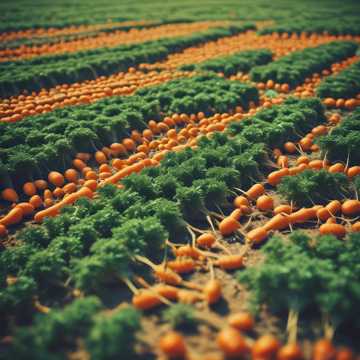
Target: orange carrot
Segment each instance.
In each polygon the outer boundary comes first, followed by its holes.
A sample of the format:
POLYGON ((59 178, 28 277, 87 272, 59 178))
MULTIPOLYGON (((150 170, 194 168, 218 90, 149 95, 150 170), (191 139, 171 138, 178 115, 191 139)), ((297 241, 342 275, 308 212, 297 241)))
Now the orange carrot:
POLYGON ((281 214, 277 214, 266 223, 265 224, 263 227, 266 231, 277 230, 282 230, 288 227, 290 222, 289 217, 288 215, 281 214))
POLYGON ((23 191, 26 195, 30 197, 36 194, 37 190, 35 184, 32 182, 26 182, 23 186, 23 191))
POLYGON ((1 224, 0 225, 0 238, 6 237, 8 235, 8 231, 5 225, 1 224))
POLYGON ((330 234, 340 238, 344 237, 346 234, 346 230, 344 226, 340 224, 336 224, 326 223, 322 225, 321 225, 319 229, 320 233, 323 235, 330 234))
POLYGON ((251 242, 256 245, 262 243, 268 236, 268 231, 263 227, 258 227, 260 228, 256 228, 247 233, 246 238, 251 242))
POLYGON ((224 354, 228 358, 236 358, 236 359, 245 357, 249 351, 249 348, 245 340, 238 330, 237 330, 232 327, 228 327, 221 330, 217 336, 217 343, 220 349, 224 354))
POLYGON ((7 227, 11 225, 17 224, 22 221, 23 215, 23 211, 20 207, 16 207, 9 211, 9 213, 0 219, 0 225, 5 225, 3 226, 7 227))
POLYGON ((226 270, 233 270, 238 269, 244 267, 244 260, 242 255, 236 254, 238 255, 223 255, 218 258, 214 263, 214 265, 218 266, 223 269, 226 270))
POLYGON ((64 176, 58 172, 56 171, 51 171, 48 176, 48 179, 50 183, 58 187, 62 187, 64 183, 64 176))
MULTIPOLYGON (((258 183, 259 184, 254 184, 245 194, 252 200, 256 200, 257 198, 263 194, 264 194, 265 190, 264 186, 262 184, 258 183)), ((247 204, 242 204, 245 205, 247 204)))
POLYGON ((23 216, 27 216, 32 214, 35 210, 35 208, 31 203, 27 202, 24 202, 17 204, 16 207, 21 208, 23 212, 23 216))
POLYGON ((358 200, 347 200, 342 204, 341 209, 343 214, 348 216, 352 216, 357 214, 360 213, 360 201, 358 200))
POLYGON ((254 320, 251 314, 246 312, 238 312, 240 313, 236 313, 229 316, 228 321, 229 325, 241 331, 251 331, 254 327, 254 320))
POLYGON ((168 358, 173 359, 184 359, 186 355, 187 351, 185 341, 182 335, 176 332, 172 331, 170 331, 161 337, 159 344, 159 346, 161 350, 168 358))
POLYGON ((10 202, 15 203, 19 201, 19 198, 17 193, 14 189, 10 188, 5 188, 1 193, 1 197, 5 200, 10 202))
POLYGON ((256 206, 259 210, 264 211, 270 211, 273 209, 274 205, 274 201, 272 197, 268 195, 262 195, 257 199, 256 204, 256 206))
POLYGON ((214 279, 210 279, 205 285, 203 289, 204 297, 206 302, 211 305, 218 302, 220 299, 222 295, 221 287, 221 283, 218 280, 214 279))

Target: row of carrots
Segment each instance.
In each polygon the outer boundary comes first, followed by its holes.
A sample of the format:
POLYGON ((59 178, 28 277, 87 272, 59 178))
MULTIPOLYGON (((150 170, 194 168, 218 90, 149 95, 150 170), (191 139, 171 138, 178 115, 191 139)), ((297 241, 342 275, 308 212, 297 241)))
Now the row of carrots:
POLYGON ((106 47, 113 47, 121 45, 140 43, 148 41, 152 41, 165 38, 189 35, 190 33, 205 31, 211 28, 222 26, 228 22, 215 21, 207 22, 202 22, 167 24, 141 29, 133 28, 128 31, 120 30, 116 30, 112 32, 106 32, 94 34, 82 38, 64 42, 64 41, 33 46, 23 45, 19 47, 0 50, 0 61, 12 61, 32 58, 38 56, 50 55, 75 52, 83 50, 87 50, 106 47))

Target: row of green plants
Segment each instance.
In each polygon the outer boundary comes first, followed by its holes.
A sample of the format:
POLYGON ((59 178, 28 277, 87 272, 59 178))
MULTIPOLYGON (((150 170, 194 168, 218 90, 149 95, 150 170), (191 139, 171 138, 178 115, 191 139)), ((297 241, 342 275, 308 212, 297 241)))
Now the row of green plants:
POLYGON ((339 125, 334 128, 330 133, 324 136, 320 137, 317 141, 324 156, 332 162, 340 161, 351 166, 352 165, 359 165, 360 161, 359 147, 360 145, 360 109, 356 109, 349 115, 344 118, 339 125))
POLYGON ((223 73, 227 77, 237 74, 239 72, 248 72, 254 67, 260 65, 264 65, 272 61, 273 54, 270 50, 264 49, 258 50, 252 50, 240 52, 227 56, 212 59, 196 64, 190 64, 184 65, 179 68, 180 70, 189 71, 209 71, 219 73, 223 73))
POLYGON ((323 98, 330 97, 335 99, 344 98, 352 98, 360 93, 360 62, 357 62, 337 74, 332 75, 323 79, 317 88, 317 95, 323 98))
POLYGON ((294 52, 266 65, 259 66, 252 69, 250 73, 251 79, 257 82, 267 82, 268 80, 272 80, 276 83, 284 83, 289 84, 292 88, 303 82, 306 78, 316 72, 320 72, 325 69, 330 67, 332 63, 343 60, 351 56, 355 55, 358 46, 356 42, 346 41, 335 41, 312 48, 308 48, 294 52))
POLYGON ((145 0, 118 2, 109 0, 99 3, 94 0, 80 0, 75 3, 64 3, 56 1, 49 4, 43 3, 39 7, 25 0, 18 0, 15 4, 9 0, 4 0, 0 5, 0 12, 2 16, 0 31, 6 31, 42 27, 49 28, 53 27, 60 28, 73 25, 101 23, 129 20, 177 19, 181 18, 194 21, 223 19, 228 20, 245 20, 250 21, 263 20, 287 21, 292 18, 294 23, 299 22, 305 19, 315 20, 328 19, 335 22, 341 19, 346 23, 351 20, 356 21, 356 15, 360 11, 359 4, 355 1, 349 1, 339 2, 335 0, 329 0, 325 2, 308 2, 304 1, 292 3, 281 0, 274 0, 270 8, 265 0, 230 0, 225 3, 216 3, 210 0, 206 0, 199 2, 192 0, 174 0, 168 3, 157 0, 150 2, 145 0))
POLYGON ((333 35, 360 35, 360 27, 359 22, 354 19, 350 20, 344 21, 343 17, 338 17, 336 20, 332 18, 327 19, 324 17, 321 19, 301 19, 297 21, 292 20, 290 21, 281 21, 275 24, 264 28, 258 31, 260 35, 275 33, 283 34, 285 33, 290 35, 294 33, 299 35, 303 33, 311 34, 312 33, 316 33, 320 34, 327 33, 333 35))
POLYGON ((233 25, 222 28, 216 28, 186 36, 145 42, 139 44, 125 45, 109 48, 105 48, 54 55, 42 56, 31 59, 0 63, 0 96, 5 97, 20 94, 23 90, 38 91, 43 88, 51 88, 58 84, 64 84, 78 82, 86 80, 95 79, 100 76, 106 76, 123 71, 127 71, 129 67, 133 67, 143 63, 151 63, 165 59, 170 53, 179 52, 186 48, 224 37, 230 36, 255 28, 251 23, 238 26, 233 25))
MULTIPOLYGON (((92 200, 84 198, 78 200, 74 205, 63 208, 59 216, 47 219, 40 225, 29 225, 18 234, 16 246, 9 247, 0 253, 0 316, 2 320, 1 335, 12 335, 12 343, 4 349, 7 356, 19 359, 64 359, 67 352, 76 349, 78 338, 82 338, 84 346, 94 359, 111 359, 131 350, 136 331, 139 327, 138 314, 131 308, 110 313, 102 311, 109 292, 113 295, 122 283, 147 270, 135 260, 140 255, 158 263, 163 257, 167 238, 174 242, 186 242, 192 240, 187 228, 189 223, 208 228, 206 217, 214 211, 232 212, 235 188, 247 189, 256 181, 263 179, 263 173, 272 170, 272 164, 269 160, 270 144, 247 139, 240 133, 214 133, 210 138, 203 137, 196 148, 168 154, 159 166, 144 169, 141 173, 130 175, 122 180, 123 188, 107 185, 98 190, 98 196, 92 200), (36 314, 34 307, 35 301, 52 309, 48 314, 36 314), (83 299, 74 298, 75 290, 81 292, 83 299)), ((273 124, 273 128, 277 128, 283 123, 287 126, 292 113, 303 115, 303 127, 297 129, 302 136, 316 125, 324 122, 324 111, 319 100, 314 99, 300 100, 291 98, 279 107, 277 118, 284 119, 273 124), (308 114, 318 115, 313 121, 304 121, 308 114)), ((274 114, 270 108, 260 112, 257 116, 270 119, 274 114)), ((258 128, 256 123, 248 127, 258 128)))
POLYGON ((93 153, 99 149, 130 136, 131 130, 135 129, 141 131, 145 129, 149 120, 159 121, 166 115, 177 113, 193 114, 202 111, 207 115, 217 112, 223 113, 239 105, 247 110, 251 101, 257 103, 259 99, 257 89, 250 85, 224 79, 215 75, 206 75, 171 81, 160 85, 139 90, 135 95, 126 97, 112 97, 101 100, 92 104, 58 109, 52 112, 30 117, 24 121, 13 123, 0 123, 0 140, 1 148, 0 153, 2 186, 19 186, 25 182, 47 177, 49 170, 63 171, 70 166, 76 152, 88 152, 93 153))

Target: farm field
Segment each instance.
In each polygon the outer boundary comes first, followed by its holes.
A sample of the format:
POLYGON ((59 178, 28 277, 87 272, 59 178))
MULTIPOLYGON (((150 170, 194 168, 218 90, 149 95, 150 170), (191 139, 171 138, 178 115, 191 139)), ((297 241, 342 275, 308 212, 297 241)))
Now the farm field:
POLYGON ((149 360, 153 359, 220 360, 359 360, 360 356, 360 2, 351 1, 224 0, 120 1, 1 1, 0 6, 0 360, 149 360))

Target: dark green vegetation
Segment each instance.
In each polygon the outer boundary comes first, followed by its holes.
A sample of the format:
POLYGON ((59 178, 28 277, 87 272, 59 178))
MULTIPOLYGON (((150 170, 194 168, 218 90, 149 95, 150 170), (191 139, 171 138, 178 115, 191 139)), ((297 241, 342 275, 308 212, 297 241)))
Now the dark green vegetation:
POLYGON ((233 55, 216 58, 194 65, 192 64, 180 66, 180 70, 194 71, 210 71, 218 73, 222 73, 226 76, 234 75, 239 72, 247 72, 255 66, 259 65, 263 65, 268 63, 272 61, 272 55, 271 51, 265 49, 263 50, 257 50, 245 51, 233 54, 233 55))
POLYGON ((258 103, 258 91, 253 86, 224 79, 214 75, 208 75, 176 80, 160 85, 140 90, 135 95, 126 97, 113 97, 104 99, 89 105, 65 108, 37 116, 30 117, 24 121, 13 123, 0 123, 0 141, 1 145, 0 156, 1 165, 0 171, 4 179, 12 180, 14 185, 20 185, 29 180, 34 180, 46 175, 50 169, 63 171, 70 166, 74 155, 78 152, 94 152, 98 149, 129 136, 131 130, 136 129, 140 131, 145 129, 149 120, 160 121, 165 114, 182 113, 190 114, 202 111, 208 115, 217 112, 225 112, 240 105, 247 109, 250 101, 258 103))
POLYGON ((298 51, 292 53, 266 65, 256 67, 251 70, 250 77, 257 82, 265 82, 272 79, 275 83, 286 83, 293 87, 301 83, 309 76, 316 72, 320 72, 325 69, 329 68, 333 63, 343 60, 356 54, 357 48, 357 44, 354 42, 342 42, 333 42, 313 48, 308 48, 298 51))
POLYGON ((320 1, 304 0, 295 2, 284 0, 275 0, 270 3, 266 0, 230 0, 219 2, 208 0, 195 1, 191 0, 175 0, 170 2, 141 0, 137 1, 125 0, 118 2, 111 0, 105 0, 100 3, 94 0, 82 0, 71 3, 55 0, 50 3, 44 0, 38 0, 30 2, 26 0, 18 0, 14 2, 7 0, 0 3, 1 31, 38 27, 61 27, 79 24, 102 23, 109 21, 118 21, 132 19, 148 20, 169 19, 187 19, 195 21, 213 19, 266 20, 270 19, 297 22, 307 20, 323 22, 325 17, 337 22, 341 18, 344 23, 355 20, 360 11, 359 2, 346 0, 340 2, 335 0, 320 1))
POLYGON ((324 79, 317 88, 317 95, 323 98, 330 97, 335 99, 344 98, 351 98, 356 96, 360 91, 360 62, 353 63, 354 64, 337 74, 332 75, 324 79))
POLYGON ((267 304, 271 310, 279 314, 286 312, 298 315, 300 320, 311 313, 313 321, 322 321, 325 333, 335 331, 335 338, 339 335, 336 330, 356 333, 360 331, 360 313, 356 305, 360 300, 360 268, 355 266, 360 255, 360 234, 351 234, 343 242, 332 236, 310 237, 300 232, 296 232, 287 238, 276 236, 271 238, 261 251, 265 256, 265 260, 260 264, 246 269, 238 274, 239 281, 247 286, 252 291, 251 303, 254 309, 258 309, 261 304, 267 304))
POLYGON ((345 118, 330 134, 320 137, 317 141, 323 153, 326 154, 327 158, 332 161, 341 161, 347 164, 347 162, 351 165, 359 165, 360 161, 360 154, 359 150, 360 146, 360 109, 357 109, 350 115, 345 118))
POLYGON ((63 54, 42 56, 32 59, 0 63, 0 96, 5 97, 20 94, 23 90, 38 91, 42 88, 48 88, 53 87, 57 84, 72 83, 96 78, 100 76, 113 74, 118 72, 125 71, 130 67, 136 66, 142 63, 149 63, 165 59, 170 53, 179 52, 186 48, 213 40, 243 32, 249 29, 254 29, 254 25, 247 24, 236 26, 230 26, 223 28, 217 28, 187 36, 150 41, 138 44, 96 49, 63 54))
POLYGON ((260 30, 259 33, 262 34, 277 33, 284 34, 282 33, 290 34, 295 33, 299 35, 303 33, 320 33, 318 34, 327 33, 333 35, 360 35, 360 25, 358 19, 354 18, 350 18, 347 20, 340 16, 336 20, 332 18, 327 19, 324 15, 324 18, 315 20, 316 21, 308 19, 296 21, 280 21, 274 25, 265 28, 260 30))

